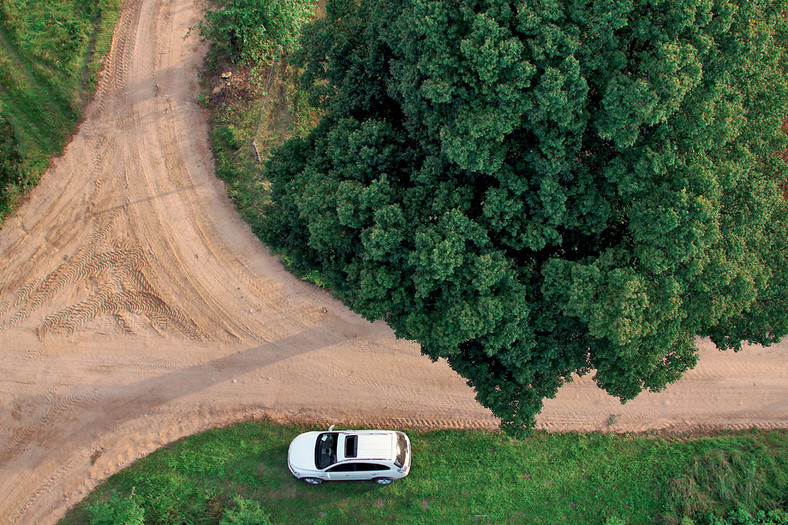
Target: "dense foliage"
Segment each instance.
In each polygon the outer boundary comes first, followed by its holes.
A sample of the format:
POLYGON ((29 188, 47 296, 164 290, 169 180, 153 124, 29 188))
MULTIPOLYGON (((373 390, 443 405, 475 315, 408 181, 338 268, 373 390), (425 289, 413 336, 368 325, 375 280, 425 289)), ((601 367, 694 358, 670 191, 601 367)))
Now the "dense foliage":
POLYGON ((785 0, 560 1, 448 0, 329 0, 325 16, 307 30, 301 54, 303 78, 326 117, 307 138, 292 140, 279 150, 267 167, 273 190, 265 237, 303 273, 316 270, 350 307, 370 319, 384 318, 401 337, 418 341, 428 356, 445 359, 476 388, 477 398, 513 429, 532 424, 545 396, 551 396, 573 374, 596 370, 596 383, 625 402, 645 389, 659 390, 696 364, 695 336, 709 336, 721 348, 739 348, 742 341, 771 345, 788 331, 788 211, 776 184, 786 178, 786 165, 776 153, 786 146, 779 126, 787 111, 785 0))
MULTIPOLYGON (((136 495, 133 487, 130 495, 123 497, 113 493, 108 499, 91 502, 86 509, 86 525, 146 525, 145 508, 152 506, 150 502, 143 502, 136 495)), ((271 525, 270 520, 265 512, 256 501, 246 499, 237 495, 233 499, 233 503, 223 507, 219 525, 271 525)), ((170 512, 149 512, 154 516, 153 521, 149 518, 148 523, 170 523, 168 514, 175 514, 172 509, 166 509, 170 512)), ((204 513, 208 516, 197 516, 207 521, 194 521, 216 523, 216 513, 204 508, 204 513)), ((216 506, 216 502, 207 501, 207 507, 216 506)))
MULTIPOLYGON (((0 113, 0 191, 5 192, 7 188, 14 184, 18 183, 20 177, 21 161, 21 157, 18 147, 18 141, 12 127, 8 121, 0 113)), ((0 195, 0 199, 3 199, 4 195, 0 195)))
POLYGON ((201 35, 213 43, 214 51, 224 55, 245 60, 251 63, 258 61, 267 61, 296 47, 301 27, 313 17, 314 0, 216 0, 213 4, 204 9, 204 19, 200 21, 197 27, 201 35))

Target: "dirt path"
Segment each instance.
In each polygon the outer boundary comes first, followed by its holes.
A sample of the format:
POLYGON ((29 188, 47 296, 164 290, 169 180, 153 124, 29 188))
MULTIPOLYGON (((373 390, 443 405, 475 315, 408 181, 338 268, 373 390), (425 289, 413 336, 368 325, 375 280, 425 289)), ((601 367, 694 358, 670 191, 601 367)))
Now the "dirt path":
MULTIPOLYGON (((284 420, 314 419, 344 425, 495 428, 496 420, 474 401, 471 389, 442 362, 432 363, 412 344, 396 340, 385 324, 365 322, 326 294, 289 276, 240 220, 212 172, 204 115, 197 105, 197 71, 205 50, 195 36, 183 37, 200 13, 192 0, 131 0, 120 19, 105 73, 86 120, 64 154, 56 160, 17 217, 7 221, 0 238, 0 523, 51 524, 102 480, 160 446, 188 434, 246 418, 267 416, 284 420)), ((788 344, 769 349, 747 349, 739 355, 721 354, 704 342, 700 366, 664 393, 644 395, 623 407, 585 378, 563 389, 547 406, 538 423, 549 430, 619 430, 788 427, 788 344)))

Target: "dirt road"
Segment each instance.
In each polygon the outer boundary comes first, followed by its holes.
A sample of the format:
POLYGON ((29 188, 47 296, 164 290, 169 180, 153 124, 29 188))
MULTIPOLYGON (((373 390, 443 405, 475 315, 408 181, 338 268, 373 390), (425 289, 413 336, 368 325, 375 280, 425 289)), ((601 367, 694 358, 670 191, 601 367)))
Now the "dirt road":
MULTIPOLYGON (((194 0, 131 0, 122 15, 99 89, 85 121, 62 157, 55 161, 28 202, 0 233, 0 523, 51 524, 102 480, 167 442, 211 427, 253 417, 322 421, 338 425, 495 428, 496 420, 474 401, 472 390, 442 362, 433 363, 420 355, 417 345, 397 340, 384 324, 366 322, 321 291, 288 275, 241 221, 212 172, 205 117, 198 105, 197 71, 205 49, 195 36, 183 37, 200 14, 194 0)), ((552 430, 623 430, 788 427, 788 345, 723 355, 704 342, 699 367, 664 393, 645 395, 623 406, 596 388, 589 377, 566 386, 539 417, 540 427, 552 430)))

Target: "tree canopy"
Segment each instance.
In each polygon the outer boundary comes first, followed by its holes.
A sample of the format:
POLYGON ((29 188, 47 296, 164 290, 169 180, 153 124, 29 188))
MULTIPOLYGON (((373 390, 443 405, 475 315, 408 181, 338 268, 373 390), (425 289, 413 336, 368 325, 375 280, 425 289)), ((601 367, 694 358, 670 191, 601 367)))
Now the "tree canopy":
POLYGON ((289 140, 266 165, 273 192, 266 214, 265 239, 303 272, 316 270, 345 303, 368 319, 384 318, 400 337, 416 341, 431 359, 443 358, 475 388, 478 400, 494 412, 509 430, 531 426, 545 399, 573 375, 594 372, 597 385, 626 402, 645 389, 659 391, 697 363, 696 336, 708 336, 722 349, 739 349, 744 340, 769 346, 788 332, 788 208, 777 186, 788 174, 780 154, 787 140, 779 128, 788 111, 785 0, 328 0, 325 16, 307 28, 298 58, 304 83, 325 116, 309 136, 289 140))

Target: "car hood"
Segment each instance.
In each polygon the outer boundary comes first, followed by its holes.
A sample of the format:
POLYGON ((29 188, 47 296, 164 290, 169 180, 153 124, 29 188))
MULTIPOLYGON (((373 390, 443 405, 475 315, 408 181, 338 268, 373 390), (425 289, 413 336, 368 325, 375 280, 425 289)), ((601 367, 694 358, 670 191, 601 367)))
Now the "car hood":
POLYGON ((315 452, 316 440, 320 432, 310 432, 297 436, 291 443, 288 452, 288 462, 291 467, 295 469, 316 470, 315 459, 315 452))

